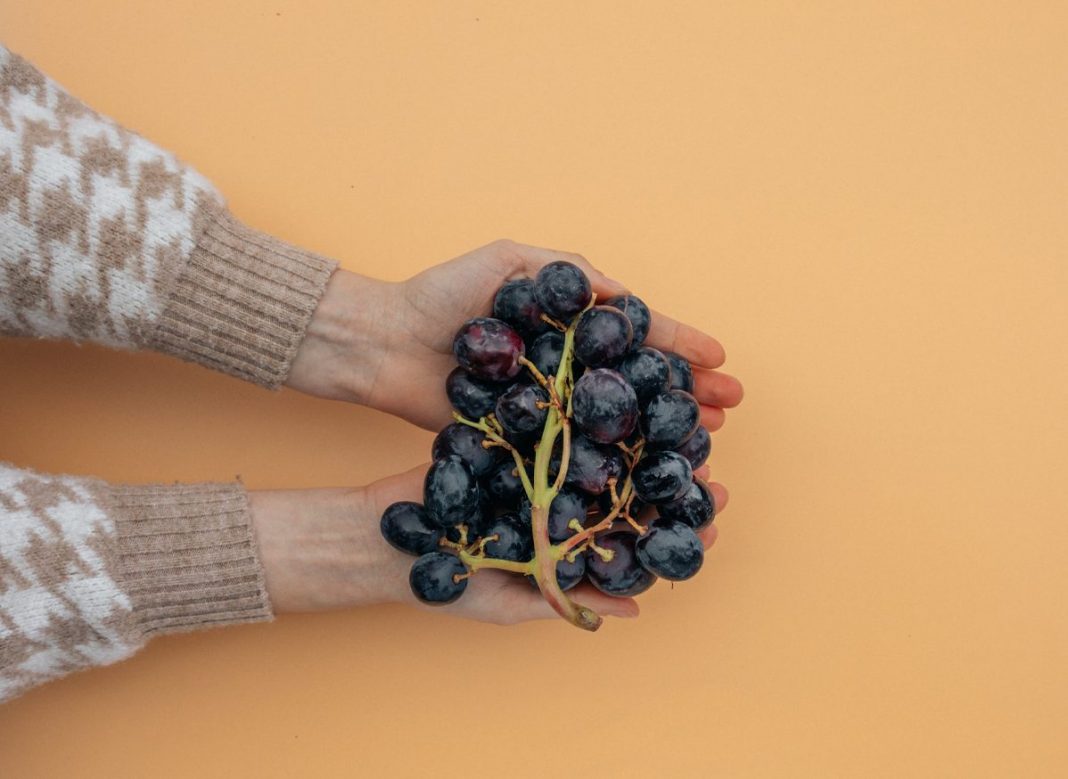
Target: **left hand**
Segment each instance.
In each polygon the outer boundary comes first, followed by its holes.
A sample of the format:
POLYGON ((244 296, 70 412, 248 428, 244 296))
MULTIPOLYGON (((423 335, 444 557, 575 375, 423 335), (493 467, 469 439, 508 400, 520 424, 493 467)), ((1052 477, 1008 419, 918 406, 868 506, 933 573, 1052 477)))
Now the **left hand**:
MULTIPOLYGON (((559 618, 534 587, 518 575, 484 569, 472 576, 463 595, 453 604, 433 607, 419 602, 410 591, 407 574, 416 558, 393 549, 381 536, 378 522, 387 505, 400 500, 421 500, 426 464, 359 489, 331 489, 249 492, 253 523, 270 599, 275 612, 299 612, 398 602, 478 621, 503 625, 538 619, 559 618)), ((585 582, 567 595, 604 616, 633 617, 639 614, 635 599, 609 597, 585 582)), ((722 485, 712 483, 717 516, 726 505, 728 496, 722 485)), ((707 549, 715 542, 717 533, 714 523, 700 534, 707 549)))
MULTIPOLYGON (((381 282, 339 269, 332 278, 293 363, 287 385, 313 395, 359 403, 390 413, 434 432, 453 420, 444 388, 445 378, 456 365, 452 352, 452 339, 463 321, 490 314, 497 289, 507 280, 534 276, 543 265, 562 259, 583 268, 600 300, 626 292, 624 286, 600 273, 582 256, 500 240, 430 268, 402 283, 381 282)), ((724 409, 736 406, 742 400, 743 388, 736 378, 717 370, 725 360, 724 348, 712 337, 654 311, 647 343, 655 348, 677 352, 694 364, 695 396, 701 405, 702 423, 712 432, 724 424, 724 409)))

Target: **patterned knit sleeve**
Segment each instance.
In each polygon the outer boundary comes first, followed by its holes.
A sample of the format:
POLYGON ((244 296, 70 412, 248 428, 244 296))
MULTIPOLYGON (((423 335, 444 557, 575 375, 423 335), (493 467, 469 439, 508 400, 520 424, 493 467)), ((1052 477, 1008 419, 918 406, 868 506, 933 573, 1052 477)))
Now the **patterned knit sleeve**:
POLYGON ((177 158, 84 105, 18 55, 0 47, 0 334, 93 342, 119 348, 157 350, 272 388, 281 386, 336 263, 280 241, 241 223, 227 209, 211 183, 177 158))
POLYGON ((109 664, 130 656, 154 635, 272 618, 250 518, 247 495, 239 484, 115 486, 93 479, 43 475, 0 464, 0 703, 34 686, 80 669, 109 664))

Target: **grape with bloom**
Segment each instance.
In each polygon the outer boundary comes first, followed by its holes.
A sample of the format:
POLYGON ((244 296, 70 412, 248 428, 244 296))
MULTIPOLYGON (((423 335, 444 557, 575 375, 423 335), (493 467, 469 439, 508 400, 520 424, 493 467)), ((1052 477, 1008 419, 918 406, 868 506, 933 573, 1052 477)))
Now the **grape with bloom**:
POLYGON ((414 595, 427 604, 447 604, 462 596, 469 578, 487 567, 527 577, 560 616, 578 627, 596 631, 601 616, 571 600, 566 593, 585 579, 605 594, 628 598, 648 589, 659 577, 677 582, 694 576, 703 564, 704 549, 697 533, 714 521, 715 507, 709 487, 693 473, 708 457, 711 441, 694 398, 692 369, 685 358, 644 345, 651 314, 638 297, 626 294, 598 305, 587 276, 574 264, 553 261, 533 278, 508 281, 498 292, 490 315, 466 321, 455 335, 454 350, 459 366, 449 375, 446 388, 456 419, 435 438, 422 504, 407 502, 390 505, 381 519, 382 534, 393 547, 416 556, 409 578, 414 595))

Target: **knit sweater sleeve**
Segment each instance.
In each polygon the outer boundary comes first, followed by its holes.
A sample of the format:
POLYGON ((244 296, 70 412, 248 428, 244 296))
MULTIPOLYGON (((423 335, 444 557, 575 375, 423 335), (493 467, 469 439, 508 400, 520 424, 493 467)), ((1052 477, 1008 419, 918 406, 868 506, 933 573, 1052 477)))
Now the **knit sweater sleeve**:
POLYGON ((116 662, 133 654, 153 635, 272 618, 245 492, 239 484, 116 486, 92 479, 64 476, 46 476, 0 463, 0 703, 31 687, 79 669, 116 662))
MULTIPOLYGON (((0 46, 0 335, 74 340, 127 349, 155 349, 273 389, 284 382, 309 322, 336 264, 244 225, 230 213, 213 185, 177 158, 84 105, 19 56, 0 46)), ((132 654, 153 635, 272 618, 246 493, 240 484, 121 486, 86 478, 42 475, 0 463, 0 701, 76 669, 114 662, 132 654)))
POLYGON ((84 105, 18 55, 0 46, 0 334, 93 342, 117 348, 157 350, 272 388, 284 383, 297 350, 336 263, 280 241, 236 220, 210 182, 172 155, 84 105))

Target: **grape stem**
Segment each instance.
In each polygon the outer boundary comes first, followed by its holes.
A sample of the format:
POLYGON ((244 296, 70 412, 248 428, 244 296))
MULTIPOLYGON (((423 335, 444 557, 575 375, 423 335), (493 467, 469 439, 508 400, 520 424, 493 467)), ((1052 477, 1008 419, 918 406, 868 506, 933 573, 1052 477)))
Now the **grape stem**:
MULTIPOLYGON (((601 521, 590 527, 577 532, 555 547, 554 552, 561 557, 565 555, 580 544, 588 540, 592 540, 594 535, 608 529, 630 504, 633 498, 633 486, 631 477, 629 473, 617 498, 613 500, 613 508, 601 521)), ((633 449, 633 458, 630 463, 631 467, 640 459, 644 445, 644 441, 640 441, 633 449)))
MULTIPOLYGON (((533 570, 533 561, 519 562, 487 557, 484 550, 488 542, 499 539, 497 534, 482 538, 475 544, 468 545, 468 530, 466 525, 462 524, 458 526, 460 537, 459 542, 451 541, 444 537, 440 538, 439 545, 452 549, 455 553, 468 568, 468 572, 460 578, 467 578, 481 568, 494 568, 522 574, 531 574, 533 570)), ((454 576, 454 581, 460 581, 454 576)))
POLYGON ((461 561, 473 573, 483 568, 497 569, 520 574, 534 574, 534 569, 533 561, 519 562, 487 557, 483 555, 474 554, 464 549, 457 552, 461 561))
POLYGON ((531 373, 540 386, 549 391, 549 381, 541 372, 534 363, 525 357, 521 356, 518 361, 522 365, 526 367, 531 373))
POLYGON ((551 403, 540 441, 536 450, 534 470, 534 492, 531 512, 532 530, 535 552, 533 560, 534 575, 543 596, 556 612, 573 625, 591 631, 597 630, 603 622, 602 617, 592 610, 573 601, 560 589, 556 573, 556 565, 561 556, 560 547, 552 544, 548 534, 548 514, 552 503, 564 483, 569 463, 570 447, 570 389, 575 330, 582 313, 594 304, 595 294, 585 310, 574 318, 566 329, 559 370, 550 387, 551 403), (562 431, 564 437, 560 468, 554 483, 549 485, 549 468, 555 443, 562 431), (566 394, 568 401, 566 408, 562 400, 566 394))
POLYGON ((453 417, 458 423, 466 425, 482 431, 488 440, 494 445, 503 447, 510 452, 516 465, 518 475, 528 498, 533 505, 534 490, 522 456, 514 446, 506 440, 492 427, 485 416, 476 422, 465 417, 458 412, 454 412, 453 417))
POLYGON ((558 473, 552 488, 554 495, 559 493, 563 486, 569 466, 570 462, 571 427, 570 420, 565 417, 562 420, 562 450, 561 461, 558 473))

